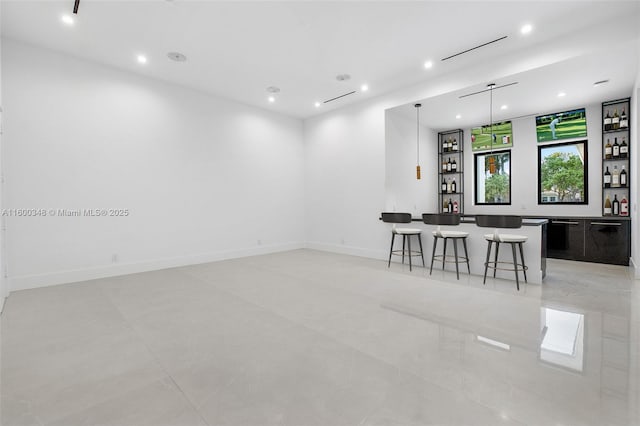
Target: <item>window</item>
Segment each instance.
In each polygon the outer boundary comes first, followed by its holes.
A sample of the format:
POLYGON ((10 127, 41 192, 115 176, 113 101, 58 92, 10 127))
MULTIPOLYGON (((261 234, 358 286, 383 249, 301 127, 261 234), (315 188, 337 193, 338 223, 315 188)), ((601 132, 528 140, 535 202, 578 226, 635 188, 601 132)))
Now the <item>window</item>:
POLYGON ((475 154, 475 173, 474 177, 475 183, 475 204, 511 204, 510 155, 510 151, 499 151, 501 152, 483 153, 475 154))
POLYGON ((587 204, 587 145, 586 141, 575 142, 538 146, 538 204, 587 204))

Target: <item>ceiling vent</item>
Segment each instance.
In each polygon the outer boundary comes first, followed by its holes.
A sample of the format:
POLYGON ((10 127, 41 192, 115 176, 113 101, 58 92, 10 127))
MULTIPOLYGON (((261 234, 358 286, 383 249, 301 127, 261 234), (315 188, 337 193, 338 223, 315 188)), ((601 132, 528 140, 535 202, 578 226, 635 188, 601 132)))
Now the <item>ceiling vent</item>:
POLYGON ((440 61, 445 61, 464 54, 472 51, 492 44, 503 40, 507 38, 509 36, 503 36, 501 37, 496 39, 476 46, 465 50, 454 54, 444 58, 440 61))
POLYGON ((493 89, 494 90, 515 85, 519 83, 517 82, 511 82, 513 83, 508 83, 503 85, 490 87, 486 89, 471 93, 459 96, 460 99, 463 98, 475 95, 489 91, 493 89))
POLYGON ((352 91, 347 93, 346 93, 330 99, 323 101, 324 105, 328 103, 342 98, 353 94, 357 92, 356 91, 352 91))

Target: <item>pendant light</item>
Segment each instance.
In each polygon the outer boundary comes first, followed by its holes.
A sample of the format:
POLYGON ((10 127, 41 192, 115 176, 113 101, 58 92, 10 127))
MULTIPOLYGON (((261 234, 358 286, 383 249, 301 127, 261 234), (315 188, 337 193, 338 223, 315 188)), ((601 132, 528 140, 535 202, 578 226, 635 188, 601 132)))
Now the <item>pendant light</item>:
POLYGON ((490 146, 489 167, 489 171, 492 176, 496 173, 496 163, 495 158, 493 155, 493 141, 494 137, 493 130, 493 119, 492 115, 493 107, 492 108, 493 102, 493 90, 495 86, 495 83, 491 83, 486 86, 489 88, 490 98, 490 146))
POLYGON ((420 142, 419 139, 420 119, 419 114, 419 110, 422 105, 419 103, 417 103, 413 106, 416 108, 417 122, 417 158, 416 175, 416 179, 419 180, 421 179, 421 171, 419 163, 419 146, 420 142))

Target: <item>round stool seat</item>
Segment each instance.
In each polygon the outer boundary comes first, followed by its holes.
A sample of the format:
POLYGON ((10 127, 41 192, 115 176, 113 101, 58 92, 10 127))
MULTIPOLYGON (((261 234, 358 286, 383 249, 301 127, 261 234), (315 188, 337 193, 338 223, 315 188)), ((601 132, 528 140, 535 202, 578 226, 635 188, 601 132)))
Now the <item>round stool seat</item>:
POLYGON ((469 233, 468 232, 454 231, 445 231, 439 230, 441 231, 434 231, 431 233, 435 236, 445 238, 464 238, 468 237, 469 233))
POLYGON ((397 234, 401 234, 405 235, 412 234, 421 234, 421 230, 420 229, 412 228, 396 228, 392 230, 394 231, 393 232, 397 234))
POLYGON ((501 242, 512 243, 517 243, 526 242, 528 238, 527 236, 518 235, 512 234, 485 234, 484 237, 487 241, 501 242))

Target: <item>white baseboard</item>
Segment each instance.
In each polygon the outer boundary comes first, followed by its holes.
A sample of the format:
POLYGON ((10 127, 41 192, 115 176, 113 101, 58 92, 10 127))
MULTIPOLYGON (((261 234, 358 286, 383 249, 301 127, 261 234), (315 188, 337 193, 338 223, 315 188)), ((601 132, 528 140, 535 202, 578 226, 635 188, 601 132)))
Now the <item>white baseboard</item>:
POLYGON ((362 257, 386 260, 388 257, 388 251, 384 250, 374 250, 356 247, 347 246, 335 244, 330 244, 315 242, 306 242, 306 248, 322 251, 351 255, 362 257))
POLYGON ((82 269, 61 271, 42 274, 8 277, 8 287, 10 292, 55 285, 90 280, 170 268, 218 261, 251 256, 287 251, 305 248, 305 244, 300 242, 287 243, 234 250, 221 251, 180 257, 121 264, 113 264, 82 269))

